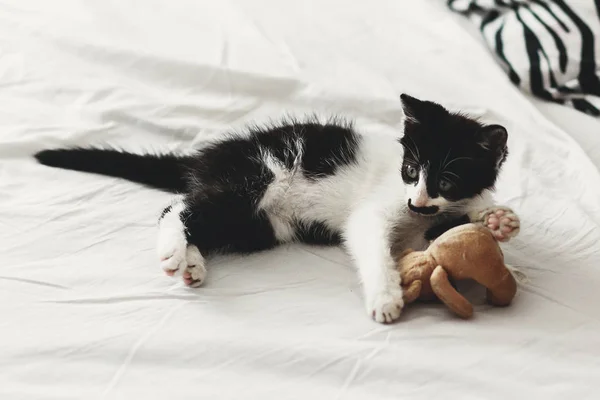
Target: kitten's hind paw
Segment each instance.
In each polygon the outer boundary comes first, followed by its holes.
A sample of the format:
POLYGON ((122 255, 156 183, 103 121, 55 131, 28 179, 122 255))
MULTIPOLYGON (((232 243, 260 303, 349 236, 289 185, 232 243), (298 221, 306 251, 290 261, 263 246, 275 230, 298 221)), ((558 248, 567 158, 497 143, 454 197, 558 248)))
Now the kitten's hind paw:
POLYGON ((197 287, 201 286, 205 279, 207 274, 207 271, 205 267, 205 261, 197 247, 193 245, 189 245, 187 248, 186 257, 187 265, 183 273, 183 280, 186 286, 193 287, 197 287))
POLYGON ((158 252, 160 262, 160 266, 166 275, 173 276, 179 271, 183 270, 187 266, 186 257, 186 243, 184 241, 180 243, 172 242, 169 246, 159 247, 158 252))

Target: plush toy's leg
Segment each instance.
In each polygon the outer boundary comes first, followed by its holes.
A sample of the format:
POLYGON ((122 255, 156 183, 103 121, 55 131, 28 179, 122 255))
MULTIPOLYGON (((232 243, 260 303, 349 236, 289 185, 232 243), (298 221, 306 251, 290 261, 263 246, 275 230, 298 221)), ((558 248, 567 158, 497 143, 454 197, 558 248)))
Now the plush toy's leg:
POLYGON ((473 308, 470 302, 459 293, 456 290, 451 284, 448 278, 448 275, 442 266, 437 265, 430 279, 432 288, 437 297, 450 309, 459 316, 466 319, 471 317, 473 313, 473 308))
POLYGON ((517 290, 517 282, 513 275, 508 268, 503 268, 504 272, 501 276, 495 276, 494 282, 483 282, 479 279, 479 283, 487 287, 487 302, 496 306, 507 306, 512 302, 517 290))
POLYGON ((422 284, 423 283, 419 280, 414 280, 416 281, 412 282, 408 288, 404 288, 403 295, 403 299, 405 304, 411 303, 417 300, 421 292, 422 284))

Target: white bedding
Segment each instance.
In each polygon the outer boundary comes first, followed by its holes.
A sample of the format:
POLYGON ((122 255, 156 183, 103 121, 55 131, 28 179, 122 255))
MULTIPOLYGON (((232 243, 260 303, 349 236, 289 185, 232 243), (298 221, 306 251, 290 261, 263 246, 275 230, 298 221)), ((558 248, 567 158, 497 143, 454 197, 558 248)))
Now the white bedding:
POLYGON ((482 44, 458 25, 455 17, 438 1, 246 0, 105 0, 0 0, 0 399, 322 399, 442 398, 477 399, 534 398, 596 399, 600 369, 600 123, 575 111, 534 105, 513 86, 482 44), (480 304, 473 321, 459 321, 438 305, 411 305, 398 325, 383 326, 370 321, 363 310, 359 285, 348 259, 340 250, 293 246, 260 255, 220 259, 212 266, 206 286, 193 291, 160 273, 154 250, 156 217, 171 196, 119 180, 41 167, 31 161, 32 152, 47 147, 107 143, 131 149, 186 149, 207 137, 248 121, 310 110, 348 114, 358 119, 360 130, 397 133, 402 116, 397 96, 402 90, 506 124, 510 133, 510 155, 498 186, 497 199, 519 211, 523 224, 521 236, 505 248, 507 260, 528 275, 512 307, 496 310, 480 304))

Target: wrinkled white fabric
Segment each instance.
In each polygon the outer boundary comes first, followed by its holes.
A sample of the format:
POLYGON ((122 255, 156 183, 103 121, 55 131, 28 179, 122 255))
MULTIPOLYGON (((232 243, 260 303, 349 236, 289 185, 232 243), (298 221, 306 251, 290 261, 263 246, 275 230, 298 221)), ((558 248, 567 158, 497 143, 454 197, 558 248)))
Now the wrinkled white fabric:
POLYGON ((482 43, 464 30, 442 2, 398 0, 351 1, 333 0, 168 0, 0 0, 0 398, 5 399, 326 399, 428 399, 438 396, 463 399, 550 398, 596 398, 600 371, 600 138, 600 123, 574 111, 534 105, 511 84, 482 43), (171 196, 114 179, 36 166, 30 154, 46 147, 106 143, 134 150, 153 149, 184 150, 229 128, 291 112, 341 113, 357 118, 359 130, 397 133, 402 117, 397 96, 403 90, 508 126, 510 154, 498 186, 497 200, 514 208, 522 217, 522 235, 504 247, 507 260, 528 276, 512 306, 501 310, 479 305, 473 321, 459 321, 438 305, 410 305, 399 324, 383 326, 370 321, 363 310, 359 285, 350 262, 340 250, 292 246, 254 256, 221 258, 211 265, 206 286, 192 291, 161 273, 154 253, 156 218, 171 196))

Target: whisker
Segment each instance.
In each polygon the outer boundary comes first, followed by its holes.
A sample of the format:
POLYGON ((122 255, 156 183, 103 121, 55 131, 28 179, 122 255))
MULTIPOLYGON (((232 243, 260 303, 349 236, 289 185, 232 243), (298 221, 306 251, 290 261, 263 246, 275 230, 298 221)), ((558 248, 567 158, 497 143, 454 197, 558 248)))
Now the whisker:
POLYGON ((416 157, 417 162, 420 158, 420 152, 413 138, 409 136, 406 137, 413 143, 414 147, 415 150, 417 154, 416 157))
POLYGON ((449 171, 446 171, 442 172, 442 175, 446 174, 456 177, 460 182, 461 178, 461 177, 455 173, 449 171))
POLYGON ((453 159, 444 166, 444 168, 446 168, 453 163, 457 161, 464 160, 473 160, 473 158, 471 157, 458 157, 453 159))
POLYGON ((447 153, 444 159, 441 163, 439 168, 443 170, 446 164, 445 164, 449 156, 452 149, 450 148, 447 153))
POLYGON ((415 160, 415 162, 418 162, 418 157, 413 150, 411 146, 407 146, 406 148, 408 149, 412 156, 415 160))
POLYGON ((446 213, 465 212, 465 203, 461 201, 459 201, 455 203, 450 203, 445 206, 444 210, 446 213))

